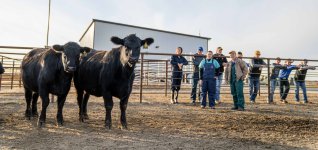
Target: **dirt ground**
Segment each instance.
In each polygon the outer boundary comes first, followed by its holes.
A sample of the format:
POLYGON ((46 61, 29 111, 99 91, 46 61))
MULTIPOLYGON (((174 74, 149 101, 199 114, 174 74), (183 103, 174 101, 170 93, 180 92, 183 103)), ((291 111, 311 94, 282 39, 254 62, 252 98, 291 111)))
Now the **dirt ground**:
MULTIPOLYGON (((182 95, 180 99, 181 103, 177 105, 169 104, 169 98, 159 95, 143 95, 144 102, 139 104, 139 95, 134 95, 130 98, 127 112, 128 130, 120 130, 119 115, 120 117, 119 102, 116 98, 113 113, 113 128, 107 131, 104 126, 105 111, 102 98, 91 97, 88 106, 89 115, 90 119, 84 123, 78 122, 78 108, 75 95, 71 93, 68 97, 64 109, 64 115, 65 125, 62 127, 57 127, 55 122, 56 110, 56 103, 50 103, 47 112, 47 120, 45 128, 38 128, 36 125, 37 119, 35 118, 30 121, 24 118, 25 104, 21 88, 16 90, 1 91, 0 96, 0 149, 254 149, 318 149, 318 107, 317 95, 310 94, 311 104, 295 104, 293 101, 293 95, 288 96, 290 104, 283 104, 269 105, 265 103, 265 97, 258 98, 256 104, 252 105, 247 102, 245 112, 231 111, 232 104, 231 99, 227 96, 223 98, 223 103, 217 106, 216 110, 204 109, 200 109, 199 104, 195 106, 190 105, 188 95, 182 95)), ((41 108, 39 101, 39 109, 41 108)))

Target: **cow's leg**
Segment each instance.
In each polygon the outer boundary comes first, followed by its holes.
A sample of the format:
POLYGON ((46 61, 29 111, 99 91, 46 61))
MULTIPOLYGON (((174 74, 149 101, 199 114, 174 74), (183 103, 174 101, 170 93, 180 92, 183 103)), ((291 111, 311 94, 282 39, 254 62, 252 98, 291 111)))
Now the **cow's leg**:
POLYGON ((63 118, 63 109, 66 98, 66 95, 59 95, 57 100, 58 104, 57 119, 57 125, 59 126, 63 126, 64 121, 63 118))
POLYGON ((120 119, 122 126, 123 129, 127 129, 126 113, 127 105, 129 96, 126 96, 120 100, 120 103, 121 117, 120 119))
POLYGON ((46 110, 49 104, 49 94, 46 90, 42 88, 40 92, 39 93, 40 96, 42 100, 42 106, 41 110, 42 108, 41 112, 38 122, 38 126, 41 127, 45 124, 46 116, 46 110))
POLYGON ((111 129, 112 124, 111 113, 113 106, 113 100, 111 94, 108 92, 104 94, 103 97, 104 101, 104 105, 106 109, 105 123, 105 127, 108 129, 111 129))
POLYGON ((37 103, 39 95, 38 93, 33 93, 32 100, 32 117, 38 117, 37 107, 37 103))
POLYGON ((82 105, 83 101, 83 92, 85 91, 78 89, 77 90, 77 100, 79 108, 79 120, 80 122, 84 122, 83 111, 83 103, 82 105))
POLYGON ((83 103, 83 109, 82 107, 83 111, 83 115, 84 119, 89 119, 87 112, 87 106, 88 100, 90 96, 87 92, 86 94, 85 92, 83 101, 82 105, 83 103))
POLYGON ((26 105, 25 117, 29 119, 30 121, 32 112, 31 110, 31 106, 32 92, 31 90, 25 88, 25 96, 27 107, 26 105))

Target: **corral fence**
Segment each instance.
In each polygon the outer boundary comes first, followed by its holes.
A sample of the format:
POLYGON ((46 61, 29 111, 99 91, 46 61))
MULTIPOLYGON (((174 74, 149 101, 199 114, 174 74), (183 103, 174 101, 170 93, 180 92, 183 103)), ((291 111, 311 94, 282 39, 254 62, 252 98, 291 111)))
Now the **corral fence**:
MULTIPOLYGON (((136 66, 135 71, 136 77, 134 81, 132 94, 138 94, 141 102, 143 101, 143 96, 151 94, 161 96, 168 96, 171 92, 172 69, 169 58, 174 54, 164 53, 141 53, 140 59, 136 66)), ((16 87, 24 87, 21 78, 20 69, 21 61, 24 55, 34 47, 22 47, 0 46, 0 60, 4 66, 5 72, 4 74, 0 75, 0 90, 4 88, 8 89, 12 89, 16 87), (24 53, 20 51, 24 49, 24 53)), ((262 69, 260 80, 259 96, 265 94, 268 98, 270 91, 270 73, 276 58, 268 58, 261 57, 268 65, 262 69)), ((190 96, 192 84, 193 66, 191 60, 192 54, 182 54, 189 62, 189 64, 183 67, 183 74, 180 94, 188 94, 190 103, 190 96)), ((308 70, 306 79, 307 91, 309 93, 313 93, 318 95, 318 69, 316 70, 308 70)), ((222 84, 220 94, 230 94, 230 90, 229 85, 222 84)), ((293 90, 295 89, 293 79, 295 71, 293 71, 290 76, 289 81, 291 85, 291 90, 290 94, 294 94, 293 90)), ((318 66, 318 60, 308 60, 308 65, 313 66, 318 66)), ((298 65, 303 58, 299 59, 291 59, 294 61, 293 65, 298 65)), ((248 91, 248 77, 245 82, 244 91, 248 91)), ((247 63, 254 57, 242 57, 247 63)), ((283 64, 288 58, 281 58, 283 64)), ((279 88, 276 88, 276 94, 278 94, 279 88)), ((198 89, 197 93, 199 93, 198 89)))

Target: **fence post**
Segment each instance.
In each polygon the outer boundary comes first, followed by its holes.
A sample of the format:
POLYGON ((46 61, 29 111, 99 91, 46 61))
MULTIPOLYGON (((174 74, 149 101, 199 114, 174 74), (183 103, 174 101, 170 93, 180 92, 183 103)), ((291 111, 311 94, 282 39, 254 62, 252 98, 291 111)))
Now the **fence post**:
POLYGON ((147 68, 147 85, 148 87, 149 77, 149 61, 148 59, 147 68))
MULTIPOLYGON (((268 72, 267 70, 268 82, 268 90, 267 88, 268 92, 267 91, 268 94, 268 101, 270 98, 270 87, 271 89, 270 84, 270 60, 268 57, 267 61, 268 69, 267 67, 268 72)), ((276 86, 276 85, 275 84, 275 86, 276 86)))
POLYGON ((12 72, 11 81, 11 89, 13 89, 13 87, 14 75, 15 61, 13 60, 12 72))
POLYGON ((19 80, 19 87, 21 87, 22 83, 22 82, 21 69, 20 67, 19 80))
POLYGON ((167 94, 168 82, 168 60, 164 61, 166 62, 165 73, 165 95, 167 98, 167 94))
POLYGON ((141 57, 140 70, 140 103, 142 103, 142 95, 143 81, 143 67, 144 55, 145 54, 141 53, 141 57))

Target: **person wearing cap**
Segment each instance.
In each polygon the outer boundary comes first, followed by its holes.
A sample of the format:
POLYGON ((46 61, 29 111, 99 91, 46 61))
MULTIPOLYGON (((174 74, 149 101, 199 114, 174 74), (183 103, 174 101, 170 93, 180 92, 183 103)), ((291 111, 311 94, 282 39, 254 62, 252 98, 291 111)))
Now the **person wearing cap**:
POLYGON ((284 103, 289 103, 286 100, 287 97, 289 92, 290 88, 289 80, 288 79, 291 72, 296 69, 299 68, 299 67, 295 65, 291 65, 293 61, 290 59, 289 59, 285 61, 286 68, 281 70, 279 74, 280 84, 280 94, 281 102, 284 103))
POLYGON ((205 108, 206 106, 206 98, 208 93, 209 104, 209 106, 211 109, 215 109, 215 98, 216 78, 217 78, 215 75, 218 70, 218 69, 220 66, 218 62, 214 59, 213 58, 213 53, 212 51, 208 51, 206 55, 206 58, 202 60, 199 66, 200 71, 199 75, 201 86, 202 91, 201 94, 201 108, 205 108))
POLYGON ((235 51, 231 51, 230 54, 229 52, 231 60, 227 63, 225 71, 225 82, 226 84, 230 84, 231 92, 231 93, 233 97, 234 107, 231 109, 234 110, 244 111, 245 107, 244 108, 245 103, 243 91, 243 82, 248 72, 248 69, 246 65, 241 59, 237 58, 236 53, 235 51))
POLYGON ((268 102, 268 104, 270 104, 274 103, 273 98, 274 100, 274 95, 277 83, 277 79, 280 71, 282 69, 286 69, 286 66, 280 64, 281 60, 278 56, 276 59, 276 63, 273 63, 272 65, 273 67, 271 71, 270 80, 270 92, 268 102))
POLYGON ((260 77, 262 70, 263 66, 264 68, 266 64, 263 59, 260 58, 261 53, 260 52, 258 49, 256 52, 255 50, 255 57, 251 59, 251 62, 249 68, 250 68, 249 75, 249 85, 250 101, 251 103, 255 103, 255 100, 257 96, 258 90, 259 92, 260 81, 260 77))
POLYGON ((223 50, 222 47, 217 47, 216 52, 217 53, 213 55, 213 58, 219 63, 220 67, 218 70, 215 75, 216 77, 216 89, 215 100, 216 104, 221 103, 220 96, 220 91, 223 78, 224 69, 224 65, 225 67, 227 62, 228 62, 226 58, 222 53, 223 50))
MULTIPOLYGON (((202 61, 205 56, 203 54, 203 47, 199 47, 197 53, 192 57, 193 69, 192 85, 191 96, 191 103, 195 105, 196 98, 197 94, 197 86, 199 79, 199 65, 201 61, 202 61)), ((200 97, 199 95, 199 99, 200 101, 200 97)))
POLYGON ((295 98, 296 102, 299 102, 300 98, 299 97, 299 88, 301 88, 303 92, 304 102, 304 103, 308 103, 308 101, 306 89, 305 80, 307 72, 307 70, 312 69, 310 70, 314 70, 317 68, 313 66, 308 66, 308 62, 305 58, 302 62, 301 60, 300 68, 298 69, 297 70, 294 77, 295 81, 296 88, 295 91, 295 98))
POLYGON ((176 55, 171 56, 170 64, 172 65, 172 75, 171 80, 172 78, 171 88, 172 92, 171 97, 171 103, 174 104, 178 104, 178 96, 181 85, 182 76, 183 72, 183 67, 184 65, 188 65, 188 62, 182 55, 183 50, 182 47, 177 47, 176 50, 176 55), (175 93, 176 91, 176 95, 175 97, 175 93))

